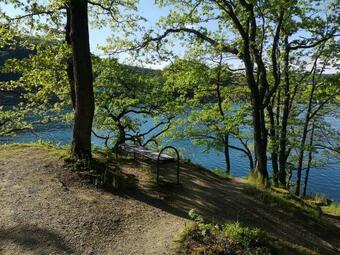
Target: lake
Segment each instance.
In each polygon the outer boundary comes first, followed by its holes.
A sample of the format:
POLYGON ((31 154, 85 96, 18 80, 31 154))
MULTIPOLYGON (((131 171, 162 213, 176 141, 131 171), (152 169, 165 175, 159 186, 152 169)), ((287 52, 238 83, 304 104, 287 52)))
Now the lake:
MULTIPOLYGON (((309 194, 314 193, 320 193, 335 201, 340 202, 340 191, 339 187, 340 183, 340 164, 330 164, 325 167, 311 170, 310 175, 309 182, 307 190, 309 194)), ((36 141, 40 139, 62 144, 70 144, 71 140, 72 130, 71 126, 64 124, 51 124, 39 127, 35 132, 26 132, 14 137, 4 137, 0 138, 0 144, 9 143, 19 143, 36 141)), ((211 150, 206 152, 206 148, 197 145, 193 145, 190 140, 181 140, 179 141, 172 141, 171 144, 178 148, 182 156, 187 159, 208 169, 212 169, 216 168, 225 169, 224 155, 216 150, 211 150)), ((231 162, 231 172, 233 176, 239 177, 246 176, 249 170, 249 166, 248 159, 240 152, 234 150, 230 150, 231 162)), ((99 146, 102 146, 102 141, 94 136, 93 138, 93 143, 99 146)), ((146 127, 152 124, 149 120, 144 124, 146 127)), ((231 143, 238 143, 235 140, 231 143)), ((339 120, 336 120, 338 123, 340 128, 339 120)))

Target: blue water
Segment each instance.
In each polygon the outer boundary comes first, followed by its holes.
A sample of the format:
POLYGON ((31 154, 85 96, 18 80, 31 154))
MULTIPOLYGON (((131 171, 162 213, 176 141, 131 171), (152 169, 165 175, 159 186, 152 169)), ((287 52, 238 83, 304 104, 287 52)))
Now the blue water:
MULTIPOLYGON (((307 192, 310 193, 318 193, 323 194, 335 201, 340 202, 340 191, 339 187, 340 183, 340 164, 329 164, 322 168, 314 169, 311 170, 309 180, 307 192)), ((211 169, 218 168, 225 169, 224 155, 218 151, 212 150, 206 151, 205 147, 192 144, 190 140, 170 141, 172 140, 164 142, 164 144, 172 144, 178 148, 182 157, 190 160, 194 163, 201 165, 206 168, 211 169)), ((71 126, 64 124, 40 126, 35 132, 26 132, 14 137, 4 137, 0 138, 0 144, 7 143, 18 143, 36 141, 40 139, 62 144, 70 144, 71 140, 72 130, 71 126)), ((238 177, 245 176, 249 173, 249 162, 243 153, 230 149, 231 163, 231 174, 238 177)), ((91 137, 94 145, 103 146, 103 141, 95 137, 91 137)), ((146 128, 153 123, 151 121, 147 121, 143 124, 145 129, 146 128)), ((237 144, 237 141, 232 140, 232 144, 237 144)))

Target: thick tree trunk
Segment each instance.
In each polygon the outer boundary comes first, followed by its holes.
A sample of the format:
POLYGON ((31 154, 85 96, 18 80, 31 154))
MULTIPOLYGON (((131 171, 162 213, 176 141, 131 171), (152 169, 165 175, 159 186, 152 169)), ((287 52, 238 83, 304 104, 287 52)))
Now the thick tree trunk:
POLYGON ((92 66, 90 52, 89 37, 87 0, 70 0, 71 22, 71 35, 73 72, 74 74, 75 100, 75 116, 73 132, 72 151, 73 156, 78 159, 91 160, 91 134, 94 111, 94 104, 93 81, 92 66))
POLYGON ((114 148, 116 150, 118 149, 120 145, 124 144, 126 141, 126 135, 125 128, 119 121, 117 125, 118 129, 118 138, 116 144, 114 148))
POLYGON ((264 184, 268 181, 267 160, 267 132, 266 128, 264 108, 263 104, 264 94, 265 77, 263 71, 261 74, 262 86, 259 87, 254 77, 254 65, 250 51, 250 42, 245 39, 243 48, 244 52, 243 59, 245 65, 247 81, 249 87, 251 91, 252 117, 253 121, 254 143, 255 158, 256 164, 254 172, 260 181, 264 184))
POLYGON ((261 182, 264 183, 268 180, 267 161, 267 154, 266 156, 267 148, 267 132, 265 126, 265 117, 264 110, 260 105, 259 107, 256 101, 258 100, 254 100, 253 107, 253 118, 254 134, 254 138, 255 152, 256 160, 255 173, 261 182))

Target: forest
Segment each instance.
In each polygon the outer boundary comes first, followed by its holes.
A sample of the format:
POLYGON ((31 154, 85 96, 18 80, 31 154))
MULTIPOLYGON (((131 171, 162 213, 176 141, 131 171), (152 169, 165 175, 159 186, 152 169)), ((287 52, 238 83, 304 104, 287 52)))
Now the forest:
MULTIPOLYGON (((167 145, 177 146, 176 141, 189 141, 188 150, 197 146, 210 155, 222 155, 217 157, 207 157, 206 161, 218 160, 219 167, 207 171, 194 159, 205 155, 187 158, 181 150, 181 189, 174 188, 168 183, 155 188, 161 198, 174 196, 173 200, 180 199, 181 194, 188 194, 188 207, 180 209, 194 224, 184 230, 177 241, 181 243, 178 254, 336 254, 340 252, 338 230, 340 223, 340 194, 338 189, 340 181, 340 39, 340 2, 336 0, 192 0, 188 1, 172 0, 139 1, 135 0, 0 0, 0 160, 7 160, 6 153, 16 154, 20 146, 33 146, 27 157, 33 156, 37 145, 18 144, 16 138, 47 126, 69 125, 72 129, 68 143, 54 139, 62 145, 36 139, 33 144, 47 144, 48 150, 62 151, 64 163, 79 177, 96 179, 95 183, 105 190, 110 182, 110 189, 125 191, 130 184, 130 171, 116 170, 131 160, 136 172, 151 171, 138 182, 143 183, 144 178, 153 178, 152 162, 147 164, 141 159, 127 159, 126 145, 157 152, 167 145), (282 235, 266 227, 273 217, 288 229, 301 224, 305 233, 318 236, 297 242, 291 232, 284 230, 282 235), (240 204, 235 211, 259 206, 258 222, 252 224, 251 216, 233 215, 229 206, 239 198, 240 204), (200 188, 192 186, 201 171, 213 179, 200 188), (239 176, 240 161, 246 170, 246 176, 239 176), (8 137, 13 137, 14 144, 5 144, 8 137), (241 187, 243 195, 238 195, 237 184, 241 187), (313 188, 308 187, 314 175, 313 188), (327 249, 321 245, 322 241, 328 243, 327 249), (219 216, 220 211, 230 216, 219 216), (185 176, 192 172, 191 180, 185 176), (201 198, 201 203, 193 203, 201 198), (332 184, 323 181, 332 180, 332 184)), ((133 250, 127 243, 126 250, 106 250, 97 243, 90 243, 96 250, 65 250, 65 254, 173 254, 168 250, 133 250)), ((13 164, 6 161, 0 169, 6 173, 6 164, 13 164)), ((4 250, 11 254, 22 254, 16 250, 4 250)), ((0 252, 2 239, 6 240, 0 229, 0 252)), ((144 202, 149 205, 160 204, 164 202, 144 202)), ((16 191, 7 186, 9 194, 16 191)), ((174 167, 166 170, 174 174, 174 167)), ((42 254, 37 250, 32 254, 42 254)))

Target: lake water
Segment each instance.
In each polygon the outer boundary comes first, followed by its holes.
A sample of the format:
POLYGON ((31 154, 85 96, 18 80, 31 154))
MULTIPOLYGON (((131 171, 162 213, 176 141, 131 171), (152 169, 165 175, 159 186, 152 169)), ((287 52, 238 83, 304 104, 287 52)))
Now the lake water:
MULTIPOLYGON (((322 168, 311 170, 308 187, 308 193, 318 193, 322 194, 340 203, 340 191, 339 187, 340 183, 340 164, 330 164, 322 168)), ((29 132, 23 133, 15 137, 4 137, 0 138, 0 144, 7 143, 16 143, 36 141, 40 139, 62 144, 70 144, 71 140, 72 128, 69 126, 64 124, 41 126, 36 132, 29 132)), ((177 147, 184 158, 189 159, 193 162, 209 169, 218 168, 225 169, 224 157, 223 154, 215 150, 211 150, 207 152, 205 147, 193 145, 190 140, 183 140, 179 141, 171 141, 171 144, 177 147)), ((230 150, 231 154, 231 172, 233 176, 241 177, 247 175, 249 171, 249 163, 242 153, 234 150, 230 150)), ((93 143, 99 146, 102 146, 102 141, 94 136, 93 138, 93 143)), ((149 126, 150 122, 150 121, 143 124, 149 126)), ((235 144, 238 141, 231 141, 235 144)))

